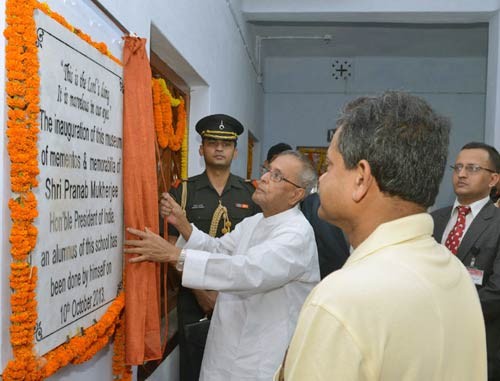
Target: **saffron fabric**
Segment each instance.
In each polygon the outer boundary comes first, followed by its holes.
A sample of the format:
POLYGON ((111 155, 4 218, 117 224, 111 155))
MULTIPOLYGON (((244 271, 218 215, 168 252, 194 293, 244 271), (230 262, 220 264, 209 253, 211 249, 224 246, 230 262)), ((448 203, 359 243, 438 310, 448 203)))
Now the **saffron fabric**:
MULTIPOLYGON (((123 143, 123 158, 124 222, 125 226, 140 229, 147 227, 154 232, 158 233, 159 218, 157 189, 153 108, 151 85, 151 71, 145 47, 146 39, 125 36, 124 54, 123 143)), ((125 362, 129 365, 138 365, 150 360, 161 358, 160 322, 159 317, 159 264, 151 262, 143 262, 135 264, 128 264, 128 255, 125 260, 125 362)), ((126 232, 126 239, 136 239, 126 232)))

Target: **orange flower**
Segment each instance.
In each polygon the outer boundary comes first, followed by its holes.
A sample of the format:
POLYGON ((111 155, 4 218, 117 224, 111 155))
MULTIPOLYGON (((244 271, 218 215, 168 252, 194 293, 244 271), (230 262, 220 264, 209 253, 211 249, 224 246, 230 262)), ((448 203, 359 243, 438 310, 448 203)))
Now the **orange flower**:
POLYGON ((95 48, 100 52, 105 55, 111 58, 112 60, 120 65, 122 65, 121 61, 110 53, 105 43, 101 42, 97 42, 93 41, 89 35, 84 33, 80 30, 74 27, 61 15, 49 9, 48 5, 38 3, 36 7, 49 16, 55 20, 60 24, 69 30, 77 35, 82 39, 95 48))
MULTIPOLYGON (((33 14, 37 7, 116 62, 121 64, 119 60, 111 55, 105 44, 93 42, 89 36, 74 28, 61 16, 51 11, 47 5, 39 3, 35 0, 6 0, 6 19, 7 27, 3 33, 8 43, 5 49, 7 81, 6 86, 8 112, 7 129, 8 144, 7 148, 11 164, 11 190, 18 195, 9 201, 12 223, 10 235, 12 261, 10 266, 11 312, 10 340, 14 357, 3 371, 2 379, 6 381, 21 380, 42 380, 70 362, 77 363, 88 360, 107 343, 114 332, 124 306, 124 292, 113 302, 99 322, 87 329, 88 335, 76 337, 45 355, 45 361, 36 358, 34 353, 33 330, 38 318, 36 297, 37 267, 31 267, 27 259, 35 247, 37 238, 37 230, 33 223, 38 214, 36 198, 31 190, 39 184, 36 177, 39 173, 37 144, 39 109, 39 95, 40 79, 38 73, 39 65, 35 43, 37 39, 36 30, 33 14)), ((116 360, 123 366, 120 372, 115 372, 115 378, 130 379, 130 367, 124 366, 124 355, 119 355, 116 360)))
POLYGON ((181 97, 181 101, 177 109, 177 118, 176 129, 175 134, 173 140, 173 146, 170 148, 174 151, 178 151, 181 147, 185 133, 186 123, 186 113, 185 108, 184 101, 181 97))
POLYGON ((161 103, 161 89, 160 84, 158 79, 153 79, 152 82, 153 109, 155 129, 157 136, 158 143, 161 148, 166 148, 168 144, 168 135, 164 128, 166 122, 163 118, 163 111, 161 103))
MULTIPOLYGON (((113 302, 99 322, 85 330, 82 336, 76 336, 67 343, 63 344, 47 354, 45 358, 47 361, 43 370, 46 378, 59 369, 58 363, 63 366, 69 363, 77 364, 86 361, 91 358, 101 349, 105 346, 116 329, 116 325, 120 319, 120 314, 124 306, 124 293, 122 292, 113 302)), ((124 364, 124 357, 121 357, 121 363, 124 364)), ((114 372, 115 377, 120 375, 114 372)))
POLYGON ((161 148, 166 148, 167 146, 173 151, 178 151, 181 147, 185 135, 186 119, 186 115, 184 105, 184 101, 181 96, 180 100, 175 99, 171 99, 171 96, 166 87, 165 80, 161 79, 152 79, 153 109, 155 127, 158 143, 161 148), (177 110, 177 119, 175 133, 173 126, 172 105, 174 102, 178 103, 177 110))

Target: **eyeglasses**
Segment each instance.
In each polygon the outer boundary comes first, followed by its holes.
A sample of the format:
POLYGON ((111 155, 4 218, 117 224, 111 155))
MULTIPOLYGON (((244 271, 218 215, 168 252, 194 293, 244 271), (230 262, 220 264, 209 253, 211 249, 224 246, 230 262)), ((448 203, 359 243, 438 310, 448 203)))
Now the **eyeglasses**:
POLYGON ((469 174, 476 173, 480 171, 480 170, 484 170, 492 173, 496 173, 496 171, 490 170, 492 169, 482 167, 476 164, 469 164, 465 165, 461 164, 457 164, 449 167, 457 174, 459 174, 462 170, 463 168, 469 174))
POLYGON ((265 166, 261 166, 261 174, 262 176, 269 172, 270 178, 271 180, 275 182, 279 182, 284 181, 298 188, 304 189, 304 188, 285 178, 279 170, 273 170, 265 166))

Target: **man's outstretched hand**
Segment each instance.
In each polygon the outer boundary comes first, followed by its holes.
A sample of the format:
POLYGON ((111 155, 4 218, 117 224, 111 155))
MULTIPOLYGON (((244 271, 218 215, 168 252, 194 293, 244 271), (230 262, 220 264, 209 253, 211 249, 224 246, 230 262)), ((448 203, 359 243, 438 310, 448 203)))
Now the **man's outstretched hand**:
POLYGON ((128 259, 132 263, 147 261, 160 262, 166 262, 176 264, 178 260, 181 250, 147 228, 143 231, 132 228, 127 228, 128 232, 140 238, 139 240, 125 240, 124 244, 130 247, 124 248, 124 253, 129 254, 138 254, 139 256, 128 259))

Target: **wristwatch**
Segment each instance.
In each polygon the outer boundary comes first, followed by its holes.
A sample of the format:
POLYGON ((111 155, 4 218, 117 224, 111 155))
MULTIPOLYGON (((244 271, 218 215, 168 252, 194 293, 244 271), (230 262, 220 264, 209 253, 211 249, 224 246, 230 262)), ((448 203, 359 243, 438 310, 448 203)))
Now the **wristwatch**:
POLYGON ((181 249, 181 251, 179 257, 175 266, 176 270, 182 272, 183 270, 186 254, 186 249, 181 249))

